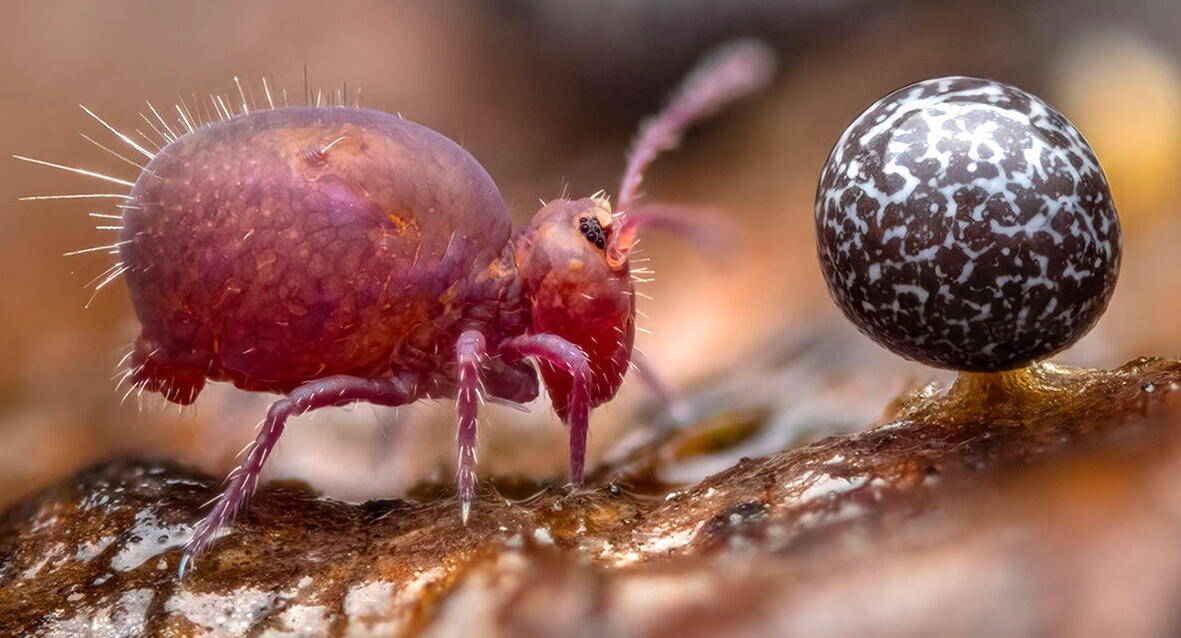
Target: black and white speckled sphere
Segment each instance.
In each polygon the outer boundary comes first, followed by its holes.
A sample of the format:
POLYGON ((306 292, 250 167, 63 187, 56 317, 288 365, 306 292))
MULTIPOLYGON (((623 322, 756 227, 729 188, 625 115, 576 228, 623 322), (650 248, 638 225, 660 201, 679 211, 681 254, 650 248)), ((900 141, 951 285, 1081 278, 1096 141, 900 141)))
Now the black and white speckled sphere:
POLYGON ((828 158, 818 189, 815 213, 819 258, 830 292, 845 314, 867 335, 898 354, 931 365, 969 371, 1011 370, 1063 349, 1083 337, 1104 311, 1117 279, 1121 250, 1120 226, 1107 181, 1091 148, 1067 118, 1035 96, 1004 83, 967 77, 950 77, 920 82, 895 91, 866 109, 844 132, 828 158))

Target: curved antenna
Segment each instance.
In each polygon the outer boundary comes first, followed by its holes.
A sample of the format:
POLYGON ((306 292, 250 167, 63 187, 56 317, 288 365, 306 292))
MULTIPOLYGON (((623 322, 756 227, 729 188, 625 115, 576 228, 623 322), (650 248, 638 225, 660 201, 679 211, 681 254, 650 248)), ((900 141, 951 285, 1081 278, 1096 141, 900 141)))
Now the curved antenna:
POLYGON ((620 269, 627 261, 629 252, 639 241, 637 234, 641 228, 654 227, 677 234, 719 259, 726 257, 734 239, 732 229, 716 211, 687 205, 654 203, 643 205, 627 214, 615 227, 612 240, 606 248, 606 261, 612 269, 620 269))
POLYGON ((627 167, 620 185, 617 210, 625 215, 632 206, 645 169, 662 151, 675 147, 684 131, 696 121, 714 112, 727 103, 758 90, 768 82, 774 70, 774 54, 768 46, 756 40, 738 40, 722 46, 706 56, 681 84, 663 111, 643 123, 628 159, 627 167))
POLYGON ((622 268, 637 240, 637 233, 643 226, 662 225, 678 229, 693 237, 710 237, 700 225, 678 216, 675 209, 650 206, 638 211, 632 211, 644 171, 661 152, 676 146, 685 130, 698 120, 714 112, 727 103, 756 91, 768 82, 774 70, 774 56, 769 47, 755 40, 740 40, 725 45, 706 56, 684 81, 661 112, 643 123, 628 159, 627 166, 620 186, 616 228, 607 248, 607 261, 612 268, 622 268))

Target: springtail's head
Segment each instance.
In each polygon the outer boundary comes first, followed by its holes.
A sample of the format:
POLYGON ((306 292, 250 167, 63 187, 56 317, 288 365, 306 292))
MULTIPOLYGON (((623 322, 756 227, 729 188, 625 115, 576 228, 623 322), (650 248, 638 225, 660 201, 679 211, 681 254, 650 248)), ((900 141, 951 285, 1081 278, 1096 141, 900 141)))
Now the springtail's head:
MULTIPOLYGON (((614 212, 608 199, 600 194, 577 200, 558 199, 544 205, 514 243, 514 258, 532 305, 532 332, 559 335, 581 347, 589 358, 593 376, 591 402, 593 406, 612 398, 621 383, 630 361, 635 329, 635 301, 628 257, 639 241, 639 231, 646 226, 663 226, 709 244, 713 234, 700 220, 685 215, 685 208, 660 205, 637 206, 639 188, 645 168, 663 151, 675 147, 684 131, 693 123, 731 101, 763 87, 770 78, 774 65, 772 54, 764 44, 742 40, 725 46, 705 58, 683 83, 662 112, 644 123, 629 155, 614 212)), ((571 382, 567 374, 542 364, 541 373, 559 415, 566 416, 571 382)))
MULTIPOLYGON (((515 247, 514 258, 531 303, 531 332, 558 334, 579 346, 587 354, 592 371, 591 404, 597 405, 611 398, 621 383, 628 366, 634 335, 634 289, 626 260, 619 266, 610 265, 607 254, 615 228, 609 202, 605 198, 590 197, 577 200, 555 200, 545 205, 518 237, 515 247)), ((542 364, 541 372, 556 410, 565 418, 571 386, 567 373, 542 364)))

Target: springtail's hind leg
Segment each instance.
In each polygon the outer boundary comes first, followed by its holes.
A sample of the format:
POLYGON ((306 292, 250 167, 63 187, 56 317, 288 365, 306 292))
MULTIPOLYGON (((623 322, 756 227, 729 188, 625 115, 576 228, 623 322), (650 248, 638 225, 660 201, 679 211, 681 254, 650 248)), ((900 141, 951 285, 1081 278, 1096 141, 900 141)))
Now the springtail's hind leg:
POLYGON ((480 399, 480 388, 479 367, 485 351, 485 339, 479 331, 470 330, 461 334, 456 343, 456 351, 458 362, 457 407, 458 415, 458 430, 457 437, 458 457, 457 480, 461 517, 463 524, 467 523, 475 493, 477 453, 477 418, 480 399))
POLYGON ((670 418, 678 425, 686 424, 690 419, 690 407, 674 393, 661 375, 653 367, 646 357, 637 351, 633 351, 631 360, 635 365, 635 369, 640 380, 661 405, 670 418))
POLYGON ((414 386, 405 379, 367 379, 342 375, 323 378, 303 384, 282 399, 272 404, 260 432, 241 465, 229 474, 224 491, 216 499, 212 509, 197 525, 193 536, 184 547, 178 574, 183 575, 189 563, 208 546, 218 533, 233 517, 255 487, 264 464, 284 430, 287 419, 318 408, 345 405, 360 401, 386 406, 402 405, 413 400, 414 386))
POLYGON ((583 481, 589 421, 591 372, 587 356, 578 346, 559 336, 551 334, 537 334, 514 337, 501 343, 500 356, 510 360, 531 356, 564 370, 571 375, 572 383, 569 404, 558 413, 570 428, 570 455, 569 480, 572 485, 579 486, 583 481))

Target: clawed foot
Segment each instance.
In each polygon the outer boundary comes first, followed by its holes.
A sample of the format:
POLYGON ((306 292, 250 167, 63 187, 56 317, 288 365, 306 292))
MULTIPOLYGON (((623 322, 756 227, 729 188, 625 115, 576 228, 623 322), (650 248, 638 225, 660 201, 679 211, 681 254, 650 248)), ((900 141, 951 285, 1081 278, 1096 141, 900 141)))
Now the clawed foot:
POLYGON ((229 524, 229 520, 245 498, 246 492, 244 484, 239 484, 239 476, 231 474, 231 483, 224 492, 216 498, 212 509, 195 527, 193 537, 182 547, 182 556, 178 569, 178 578, 182 578, 188 569, 193 566, 197 557, 204 552, 225 526, 229 524))

